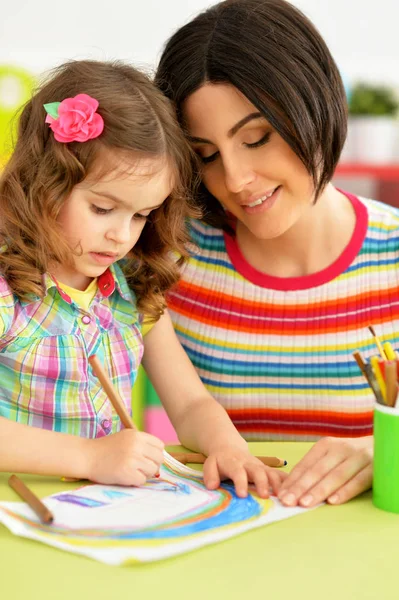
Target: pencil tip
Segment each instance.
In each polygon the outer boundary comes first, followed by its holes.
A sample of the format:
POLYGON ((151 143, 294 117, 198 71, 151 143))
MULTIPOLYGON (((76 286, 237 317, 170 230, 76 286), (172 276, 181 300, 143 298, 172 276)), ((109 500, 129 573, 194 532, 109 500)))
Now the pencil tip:
POLYGON ((285 467, 288 463, 287 460, 284 460, 284 465, 285 467))
POLYGON ((376 334, 373 326, 369 326, 368 328, 372 335, 375 336, 376 336, 376 334))

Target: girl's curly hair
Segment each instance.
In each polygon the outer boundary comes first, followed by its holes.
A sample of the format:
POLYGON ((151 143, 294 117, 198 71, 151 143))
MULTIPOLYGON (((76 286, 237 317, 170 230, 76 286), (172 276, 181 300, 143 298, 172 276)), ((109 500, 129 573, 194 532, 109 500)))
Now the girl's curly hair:
POLYGON ((164 157, 172 169, 175 185, 170 195, 160 208, 152 212, 137 243, 128 256, 124 269, 129 284, 137 296, 138 309, 151 319, 158 319, 165 307, 164 294, 178 278, 179 261, 171 260, 172 252, 177 252, 183 261, 186 254, 185 245, 187 241, 186 221, 189 216, 199 216, 197 210, 193 208, 187 191, 191 183, 192 154, 176 120, 170 103, 145 74, 120 61, 107 62, 85 60, 68 62, 55 69, 22 110, 14 152, 5 168, 0 181, 0 234, 4 248, 0 255, 0 270, 16 296, 27 301, 32 295, 43 297, 44 293, 42 276, 53 261, 64 264, 71 260, 71 248, 67 245, 57 221, 60 209, 74 188, 98 167, 98 156, 103 150, 111 151, 114 156, 141 158, 164 157), (84 142, 58 143, 45 121, 46 113, 42 105, 75 96, 82 92, 97 99, 99 103, 98 112, 104 120, 104 132, 97 138, 84 142))

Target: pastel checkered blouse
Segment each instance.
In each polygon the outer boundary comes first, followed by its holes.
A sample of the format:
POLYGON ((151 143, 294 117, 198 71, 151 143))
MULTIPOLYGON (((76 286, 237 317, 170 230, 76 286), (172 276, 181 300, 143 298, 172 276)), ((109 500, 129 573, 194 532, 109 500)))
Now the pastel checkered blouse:
POLYGON ((22 302, 13 295, 5 279, 0 276, 0 415, 15 421, 46 429, 68 433, 91 438, 100 437, 120 429, 120 421, 88 364, 88 358, 93 352, 97 354, 123 399, 129 412, 131 412, 131 393, 143 352, 143 344, 139 317, 135 304, 135 296, 128 286, 119 265, 114 265, 98 278, 98 290, 87 311, 80 308, 57 284, 47 273, 43 279, 46 292, 44 299, 36 298, 28 302, 22 302))

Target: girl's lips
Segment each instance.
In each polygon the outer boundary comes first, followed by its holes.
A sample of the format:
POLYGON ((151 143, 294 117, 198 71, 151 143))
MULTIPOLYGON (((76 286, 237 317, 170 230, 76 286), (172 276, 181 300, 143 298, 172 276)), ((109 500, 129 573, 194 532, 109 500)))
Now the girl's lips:
POLYGON ((95 252, 89 252, 90 256, 94 259, 94 261, 101 265, 106 266, 110 265, 111 264, 116 261, 117 257, 118 256, 113 256, 99 253, 95 252))
POLYGON ((261 204, 251 207, 247 205, 241 205, 243 210, 248 214, 259 214, 264 212, 270 209, 278 198, 280 194, 280 190, 282 189, 282 186, 278 186, 271 196, 264 200, 261 204))

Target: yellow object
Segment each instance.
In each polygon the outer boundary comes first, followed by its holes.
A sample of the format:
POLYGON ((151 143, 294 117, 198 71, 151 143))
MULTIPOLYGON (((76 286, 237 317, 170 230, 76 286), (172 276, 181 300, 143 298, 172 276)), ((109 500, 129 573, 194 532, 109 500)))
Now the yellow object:
POLYGON ((84 291, 78 290, 67 285, 59 281, 59 287, 70 296, 71 299, 81 308, 88 311, 91 302, 96 294, 98 286, 97 285, 97 277, 91 281, 88 287, 84 291))
POLYGON ((142 325, 142 333, 143 337, 149 332, 156 323, 157 322, 149 322, 145 320, 144 321, 142 325))
POLYGON ((388 360, 396 360, 397 357, 394 350, 393 351, 392 345, 388 342, 387 342, 383 344, 383 348, 385 353, 388 360))
POLYGON ((375 356, 373 356, 370 360, 373 372, 375 376, 381 392, 381 394, 385 403, 386 403, 387 399, 387 393, 386 386, 379 364, 379 357, 375 356))
POLYGON ((0 163, 5 163, 12 152, 12 147, 13 139, 16 129, 17 119, 14 118, 18 110, 27 102, 31 95, 34 84, 34 78, 29 72, 19 67, 12 65, 4 64, 0 66, 0 163))

